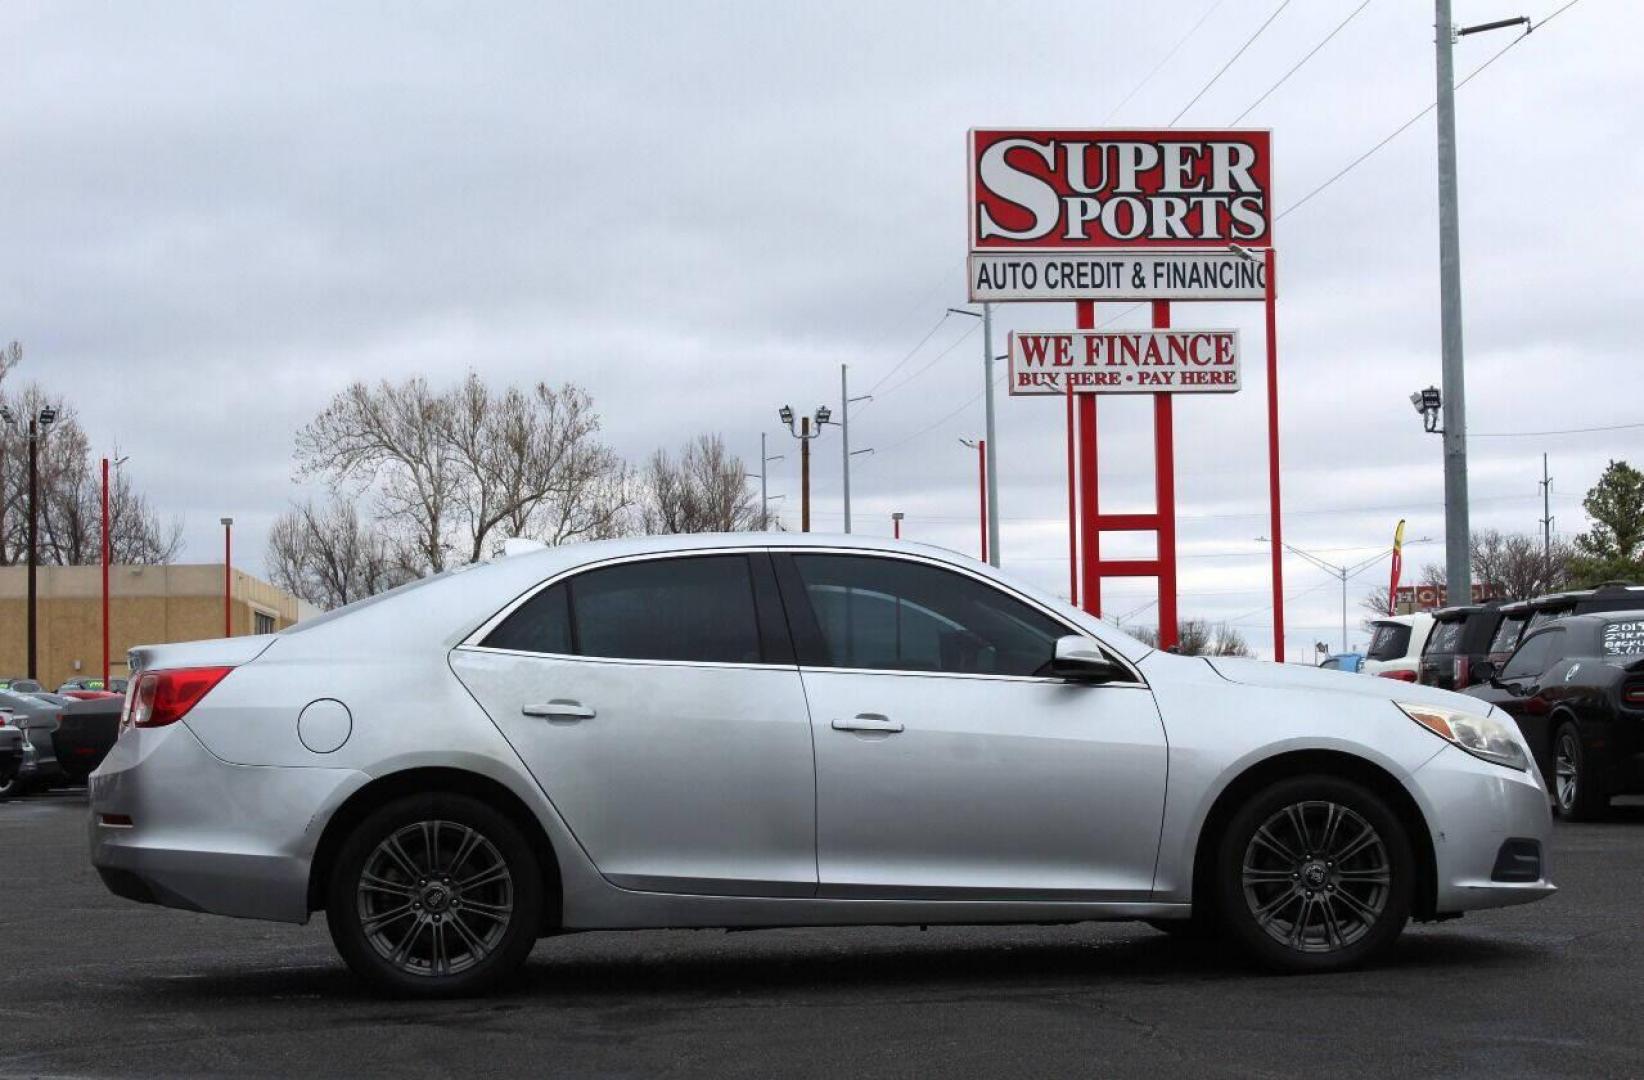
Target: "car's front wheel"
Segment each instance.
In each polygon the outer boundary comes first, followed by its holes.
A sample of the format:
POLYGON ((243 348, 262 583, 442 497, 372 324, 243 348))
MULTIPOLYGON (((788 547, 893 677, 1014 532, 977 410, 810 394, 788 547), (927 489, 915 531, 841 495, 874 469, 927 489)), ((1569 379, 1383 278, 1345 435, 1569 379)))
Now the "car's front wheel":
POLYGON ((541 925, 543 877, 538 858, 520 828, 496 810, 469 796, 442 793, 404 797, 377 809, 357 825, 342 844, 327 885, 327 921, 337 949, 355 973, 385 991, 418 996, 450 996, 482 992, 518 970, 532 948, 541 925))
POLYGON ((1414 891, 1414 861, 1409 839, 1399 818, 1379 795, 1364 786, 1342 778, 1320 775, 1296 777, 1271 785, 1248 800, 1232 817, 1219 843, 1216 870, 1219 908, 1231 937, 1259 962, 1282 972, 1338 971, 1364 962, 1392 945, 1409 917, 1414 891))

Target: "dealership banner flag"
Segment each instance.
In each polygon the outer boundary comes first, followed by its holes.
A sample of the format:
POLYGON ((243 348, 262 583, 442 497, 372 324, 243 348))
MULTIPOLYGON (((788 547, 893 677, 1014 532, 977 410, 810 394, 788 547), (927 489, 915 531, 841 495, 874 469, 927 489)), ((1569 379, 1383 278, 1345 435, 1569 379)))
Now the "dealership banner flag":
POLYGON ((1396 527, 1392 552, 1391 567, 1391 575, 1389 591, 1389 615, 1397 614, 1396 600, 1402 569, 1402 548, 1406 523, 1402 518, 1396 527))

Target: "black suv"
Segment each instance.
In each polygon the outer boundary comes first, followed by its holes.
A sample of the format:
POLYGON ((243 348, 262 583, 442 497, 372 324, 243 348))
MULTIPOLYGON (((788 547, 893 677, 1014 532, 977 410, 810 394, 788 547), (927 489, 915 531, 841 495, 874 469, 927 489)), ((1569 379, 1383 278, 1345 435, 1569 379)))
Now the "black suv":
POLYGON ((1531 749, 1560 816, 1586 821, 1603 815, 1612 796, 1644 792, 1644 609, 1601 614, 1567 615, 1529 631, 1498 673, 1466 693, 1499 707, 1513 716, 1531 749))
POLYGON ((1434 624, 1423 647, 1419 683, 1450 690, 1461 690, 1489 674, 1484 665, 1502 618, 1502 605, 1498 600, 1481 604, 1465 605, 1441 609, 1433 613, 1434 624))

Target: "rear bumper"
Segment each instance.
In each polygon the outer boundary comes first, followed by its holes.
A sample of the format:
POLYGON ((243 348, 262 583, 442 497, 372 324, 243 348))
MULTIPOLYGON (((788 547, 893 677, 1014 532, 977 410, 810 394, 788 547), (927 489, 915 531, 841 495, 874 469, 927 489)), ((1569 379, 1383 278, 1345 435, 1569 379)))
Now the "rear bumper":
POLYGON ((126 898, 214 914, 292 922, 306 922, 309 867, 319 835, 334 808, 367 780, 364 774, 348 769, 244 766, 228 764, 211 755, 183 723, 162 728, 128 731, 90 778, 89 842, 92 862, 111 891, 126 898), (105 823, 105 815, 131 824, 105 823))
POLYGON ((1436 911, 1440 915, 1533 902, 1556 892, 1547 858, 1553 825, 1548 798, 1534 772, 1517 772, 1478 759, 1451 745, 1417 770, 1416 777, 1428 806, 1424 808, 1431 826, 1437 874, 1436 911), (1503 881, 1498 861, 1507 841, 1536 841, 1540 851, 1539 877, 1530 881, 1503 881))

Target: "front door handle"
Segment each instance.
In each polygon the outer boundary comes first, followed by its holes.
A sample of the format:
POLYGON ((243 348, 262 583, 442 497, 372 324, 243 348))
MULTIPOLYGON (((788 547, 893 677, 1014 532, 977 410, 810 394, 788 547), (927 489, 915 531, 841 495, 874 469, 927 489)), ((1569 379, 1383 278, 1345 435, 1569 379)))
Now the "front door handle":
POLYGON ((836 730, 854 732, 897 733, 904 731, 904 725, 900 722, 891 720, 882 714, 864 713, 848 720, 842 719, 833 720, 831 726, 836 730))
POLYGON ((522 706, 522 713, 527 716, 563 721, 577 721, 593 719, 596 715, 596 710, 573 700, 565 699, 556 699, 543 704, 529 704, 522 706))

